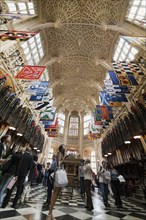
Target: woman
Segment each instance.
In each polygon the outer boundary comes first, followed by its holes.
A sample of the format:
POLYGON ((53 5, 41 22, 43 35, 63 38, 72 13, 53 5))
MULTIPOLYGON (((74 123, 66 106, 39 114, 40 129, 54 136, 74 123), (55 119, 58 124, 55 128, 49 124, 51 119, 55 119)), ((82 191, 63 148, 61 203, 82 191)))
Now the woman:
POLYGON ((120 195, 120 183, 118 178, 119 174, 116 168, 111 164, 110 166, 111 168, 111 172, 110 170, 111 174, 111 188, 113 192, 115 201, 115 206, 116 204, 117 208, 122 208, 122 203, 120 195))
MULTIPOLYGON (((54 220, 52 213, 55 203, 62 189, 62 187, 55 187, 51 200, 51 202, 48 215, 48 220, 54 220)), ((59 152, 57 154, 57 166, 63 166, 63 163, 65 159, 65 158, 69 155, 65 156, 65 152, 64 145, 60 145, 59 148, 59 152)))

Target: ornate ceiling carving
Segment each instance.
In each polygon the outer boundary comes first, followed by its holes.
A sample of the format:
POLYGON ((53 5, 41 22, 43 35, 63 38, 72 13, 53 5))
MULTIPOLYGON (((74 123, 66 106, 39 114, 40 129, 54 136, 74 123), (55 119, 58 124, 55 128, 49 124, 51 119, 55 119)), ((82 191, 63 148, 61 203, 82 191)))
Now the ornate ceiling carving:
POLYGON ((71 111, 75 110, 79 111, 92 109, 95 104, 98 103, 98 95, 99 87, 103 85, 103 79, 105 78, 106 70, 110 64, 115 44, 119 35, 119 30, 122 30, 122 25, 127 9, 129 1, 121 0, 43 0, 39 1, 36 1, 38 9, 38 14, 42 24, 45 24, 41 27, 45 40, 44 44, 48 52, 47 56, 49 61, 54 57, 59 57, 58 61, 48 66, 54 97, 55 95, 55 105, 60 108, 67 109, 71 111))

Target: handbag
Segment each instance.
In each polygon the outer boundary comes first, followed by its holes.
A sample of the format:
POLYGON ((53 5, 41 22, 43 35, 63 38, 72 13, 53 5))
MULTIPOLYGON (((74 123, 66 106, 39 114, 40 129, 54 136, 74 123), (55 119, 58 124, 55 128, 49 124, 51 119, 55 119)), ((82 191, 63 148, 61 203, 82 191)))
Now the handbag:
POLYGON ((67 174, 65 170, 63 169, 58 169, 55 173, 55 184, 54 182, 55 187, 62 187, 60 188, 65 187, 66 187, 68 183, 67 174))
POLYGON ((17 179, 14 177, 10 182, 7 187, 7 189, 11 190, 15 183, 16 183, 17 179))

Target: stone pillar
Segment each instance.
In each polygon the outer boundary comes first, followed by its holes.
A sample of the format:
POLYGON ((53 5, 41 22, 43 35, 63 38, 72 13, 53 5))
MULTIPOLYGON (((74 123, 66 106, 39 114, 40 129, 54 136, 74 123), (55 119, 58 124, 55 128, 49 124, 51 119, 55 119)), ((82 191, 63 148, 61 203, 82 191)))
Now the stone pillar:
POLYGON ((145 151, 146 153, 146 144, 144 139, 142 135, 140 138, 142 144, 145 151))
POLYGON ((98 139, 94 141, 94 146, 96 154, 96 160, 97 168, 100 164, 101 165, 103 158, 102 157, 101 144, 101 139, 98 139))
POLYGON ((80 157, 83 158, 83 144, 84 130, 84 114, 80 113, 79 116, 79 149, 80 157))
POLYGON ((66 147, 67 144, 68 133, 69 127, 69 119, 71 114, 69 113, 71 112, 65 112, 65 120, 64 129, 64 133, 63 142, 66 147))
POLYGON ((47 165, 48 155, 50 150, 52 146, 52 138, 46 137, 44 146, 42 154, 41 162, 45 164, 45 167, 47 165))

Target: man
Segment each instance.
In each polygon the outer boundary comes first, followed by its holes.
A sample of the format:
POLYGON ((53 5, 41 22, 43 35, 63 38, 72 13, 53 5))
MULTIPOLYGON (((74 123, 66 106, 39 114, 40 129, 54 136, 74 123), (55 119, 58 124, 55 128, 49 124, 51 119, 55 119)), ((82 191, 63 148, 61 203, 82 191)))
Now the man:
POLYGON ((52 162, 49 169, 48 170, 48 178, 47 187, 48 185, 47 194, 47 199, 45 203, 44 202, 44 206, 49 206, 51 201, 52 192, 53 188, 53 178, 51 176, 52 172, 53 174, 56 169, 57 165, 57 160, 56 155, 53 155, 52 160, 52 162))
POLYGON ((93 206, 91 194, 91 185, 92 181, 91 183, 92 175, 92 171, 90 161, 88 158, 85 162, 84 171, 84 176, 85 190, 87 198, 87 207, 86 207, 88 211, 94 210, 93 209, 94 207, 93 206))
POLYGON ((33 160, 31 153, 31 149, 32 148, 28 147, 26 148, 26 152, 23 154, 22 159, 19 163, 17 172, 16 173, 17 179, 18 177, 17 182, 17 190, 12 206, 14 208, 16 207, 18 200, 20 197, 22 193, 23 189, 23 185, 25 181, 26 176, 27 176, 31 169, 32 168, 33 160))
POLYGON ((79 172, 80 186, 80 190, 81 196, 84 196, 85 192, 84 179, 84 160, 81 160, 81 163, 79 167, 79 172))
POLYGON ((106 161, 102 161, 102 166, 100 166, 98 171, 97 173, 99 177, 99 184, 103 199, 103 204, 104 202, 105 207, 109 207, 110 206, 108 202, 108 185, 110 178, 110 172, 107 171, 107 165, 106 161))

